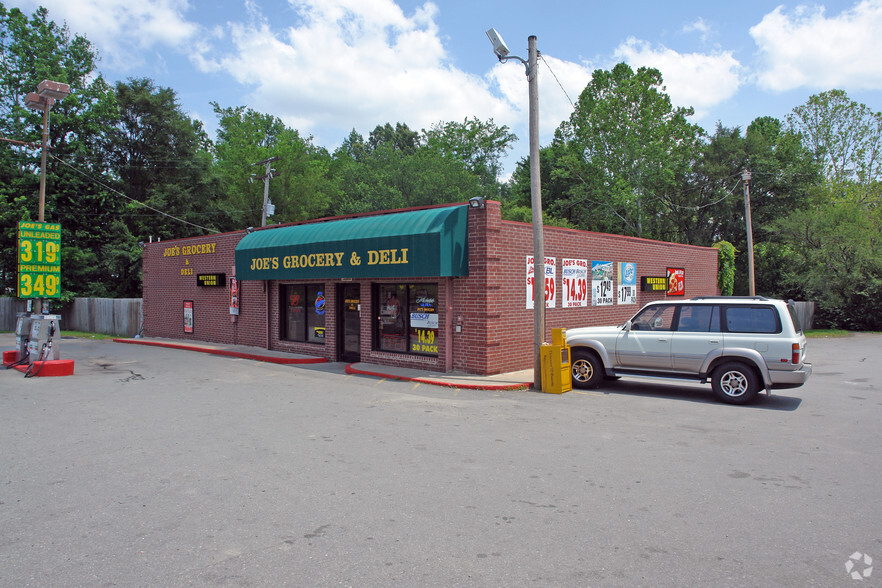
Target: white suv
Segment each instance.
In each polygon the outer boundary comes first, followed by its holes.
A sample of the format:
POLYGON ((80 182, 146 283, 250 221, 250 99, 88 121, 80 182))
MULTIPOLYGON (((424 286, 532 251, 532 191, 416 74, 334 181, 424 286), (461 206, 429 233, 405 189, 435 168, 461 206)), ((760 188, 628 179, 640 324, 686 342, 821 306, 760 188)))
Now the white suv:
POLYGON ((604 378, 612 379, 622 376, 647 376, 711 381, 713 391, 723 402, 742 404, 752 401, 763 387, 769 394, 773 388, 794 388, 806 383, 813 367, 805 361, 806 339, 792 306, 787 302, 759 297, 700 297, 686 300, 653 302, 646 305, 630 320, 618 327, 591 327, 567 329, 567 342, 571 349, 573 385, 580 388, 595 388, 604 378))

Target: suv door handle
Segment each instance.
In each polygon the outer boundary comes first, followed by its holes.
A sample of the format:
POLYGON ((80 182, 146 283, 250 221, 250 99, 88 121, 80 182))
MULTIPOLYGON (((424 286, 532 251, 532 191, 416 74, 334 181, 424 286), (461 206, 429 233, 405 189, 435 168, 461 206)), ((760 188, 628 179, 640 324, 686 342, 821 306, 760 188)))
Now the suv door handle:
POLYGON ((711 344, 719 344, 719 340, 709 340, 708 343, 711 344))

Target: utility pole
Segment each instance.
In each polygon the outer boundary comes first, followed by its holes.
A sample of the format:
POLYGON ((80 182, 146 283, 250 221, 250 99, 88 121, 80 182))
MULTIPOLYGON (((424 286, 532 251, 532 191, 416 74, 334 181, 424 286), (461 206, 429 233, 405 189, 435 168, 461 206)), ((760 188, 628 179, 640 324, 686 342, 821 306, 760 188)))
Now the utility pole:
POLYGON ((528 36, 528 61, 527 66, 529 113, 529 143, 531 199, 534 251, 534 348, 534 389, 542 391, 541 376, 541 360, 540 349, 545 340, 546 325, 544 243, 543 217, 541 197, 539 134, 538 79, 538 53, 536 36, 528 36))
POLYGON ((272 162, 279 160, 279 157, 273 157, 251 164, 251 166, 260 165, 265 165, 266 170, 264 175, 256 178, 264 180, 264 192, 261 219, 261 227, 266 226, 267 216, 267 212, 269 201, 268 195, 270 179, 280 174, 277 171, 271 168, 272 162))
POLYGON ((751 173, 747 168, 743 168, 742 173, 745 213, 747 239, 749 282, 749 292, 750 296, 756 296, 755 285, 754 258, 751 211, 749 185, 752 177, 751 173))
POLYGON ((530 184, 532 215, 534 254, 533 275, 534 347, 534 389, 542 391, 541 366, 541 347, 545 342, 545 277, 543 220, 541 198, 539 138, 538 81, 538 61, 537 36, 528 36, 528 60, 510 54, 509 49, 497 31, 492 28, 485 32, 493 46, 493 50, 499 61, 503 62, 514 59, 522 63, 525 67, 528 80, 530 184))

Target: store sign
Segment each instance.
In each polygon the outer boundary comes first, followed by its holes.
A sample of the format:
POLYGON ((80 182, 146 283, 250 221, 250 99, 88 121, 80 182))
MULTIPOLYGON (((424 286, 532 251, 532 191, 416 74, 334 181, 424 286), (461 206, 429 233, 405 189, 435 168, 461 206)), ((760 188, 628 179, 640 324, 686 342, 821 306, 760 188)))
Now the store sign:
POLYGON ((419 313, 415 312, 410 314, 410 323, 411 327, 416 327, 428 329, 437 329, 439 325, 438 314, 424 313, 419 313))
POLYGON ((288 226, 256 231, 244 236, 235 249, 236 277, 244 280, 389 278, 468 275, 467 220, 467 206, 422 210, 288 226))
POLYGON ((562 261, 562 277, 564 298, 563 303, 563 308, 583 307, 587 306, 588 294, 588 261, 584 259, 570 259, 564 258, 562 261))
POLYGON ((194 333, 194 305, 193 301, 183 301, 183 320, 184 333, 194 333))
POLYGON ((212 273, 210 274, 197 274, 197 285, 201 287, 226 287, 226 273, 212 273))
POLYGON ((231 277, 230 282, 230 302, 229 309, 230 315, 239 315, 239 305, 240 301, 239 284, 235 277, 231 277))
POLYGON ((17 294, 18 298, 60 298, 60 250, 61 228, 59 223, 48 223, 24 221, 18 223, 18 271, 17 294))
POLYGON ((651 277, 643 276, 641 279, 641 291, 648 292, 667 292, 667 277, 651 277))
POLYGON ((667 285, 668 285, 666 294, 669 296, 685 296, 685 269, 681 268, 667 268, 667 285))
MULTIPOLYGON (((546 308, 554 308, 556 305, 556 258, 552 258, 546 257, 544 261, 545 303, 546 308)), ((534 256, 526 256, 526 309, 534 309, 534 256)))
POLYGON ((614 305, 615 293, 613 290, 614 266, 612 261, 592 261, 592 306, 599 306, 614 305))
POLYGON ((637 304, 636 263, 630 262, 619 262, 618 267, 619 283, 617 295, 617 304, 637 304))

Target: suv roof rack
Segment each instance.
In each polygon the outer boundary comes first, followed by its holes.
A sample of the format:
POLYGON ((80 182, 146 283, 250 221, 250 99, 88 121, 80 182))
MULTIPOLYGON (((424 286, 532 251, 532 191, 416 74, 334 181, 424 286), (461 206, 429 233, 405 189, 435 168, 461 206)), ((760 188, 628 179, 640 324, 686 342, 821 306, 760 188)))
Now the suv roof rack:
POLYGON ((769 299, 765 297, 761 296, 699 296, 689 299, 692 300, 751 300, 768 301, 769 299))

